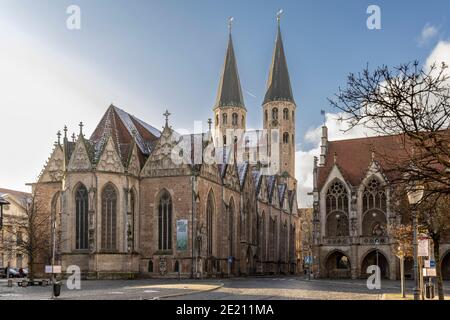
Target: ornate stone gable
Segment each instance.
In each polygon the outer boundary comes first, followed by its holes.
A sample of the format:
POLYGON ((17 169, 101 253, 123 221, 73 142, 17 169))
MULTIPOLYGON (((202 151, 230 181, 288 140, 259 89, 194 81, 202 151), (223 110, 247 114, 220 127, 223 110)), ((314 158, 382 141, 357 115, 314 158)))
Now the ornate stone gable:
POLYGON ((90 160, 84 142, 83 138, 79 138, 75 146, 75 148, 70 159, 68 167, 68 171, 84 171, 91 170, 92 168, 90 160))
POLYGON ((267 182, 266 177, 264 174, 261 178, 261 182, 260 191, 258 196, 261 201, 266 202, 268 201, 268 195, 267 182))
POLYGON ((124 169, 120 158, 116 150, 112 137, 110 136, 108 139, 106 144, 102 152, 96 167, 97 171, 103 171, 119 173, 123 173, 124 169))
POLYGON ((147 160, 141 172, 141 177, 169 176, 180 175, 185 175, 190 173, 190 168, 188 164, 186 164, 190 159, 190 150, 186 146, 191 143, 185 138, 183 139, 176 134, 174 132, 170 127, 165 127, 153 151, 147 160), (178 163, 174 163, 173 159, 180 162, 178 163))
POLYGON ((138 145, 134 144, 132 149, 131 154, 128 161, 127 172, 135 176, 139 176, 141 170, 138 156, 137 151, 137 146, 138 145))
POLYGON ((64 173, 64 155, 62 147, 57 143, 41 174, 39 178, 39 182, 56 182, 61 181, 64 173))
POLYGON ((225 185, 230 186, 231 186, 232 189, 236 190, 240 190, 240 181, 238 175, 237 169, 235 163, 231 163, 227 165, 227 166, 224 178, 223 179, 225 185))

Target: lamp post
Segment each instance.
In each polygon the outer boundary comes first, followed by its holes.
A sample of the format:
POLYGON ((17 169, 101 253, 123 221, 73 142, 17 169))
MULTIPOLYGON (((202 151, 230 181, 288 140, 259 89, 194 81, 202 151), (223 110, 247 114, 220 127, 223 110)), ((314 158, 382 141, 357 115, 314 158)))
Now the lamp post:
POLYGON ((420 300, 420 284, 418 264, 418 215, 415 206, 419 203, 423 196, 424 192, 423 186, 419 186, 410 187, 407 191, 408 200, 411 206, 412 213, 413 219, 413 238, 414 260, 414 271, 415 285, 413 293, 414 297, 414 300, 420 300))

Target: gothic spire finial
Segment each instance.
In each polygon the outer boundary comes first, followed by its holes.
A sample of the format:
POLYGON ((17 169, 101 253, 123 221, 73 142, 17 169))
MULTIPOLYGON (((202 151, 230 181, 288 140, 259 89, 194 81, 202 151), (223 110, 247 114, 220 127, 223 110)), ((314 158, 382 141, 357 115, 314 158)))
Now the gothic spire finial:
POLYGON ((211 131, 212 125, 212 120, 210 117, 208 120, 208 125, 209 131, 211 131))
POLYGON ((74 132, 72 135, 72 142, 75 142, 76 140, 76 136, 74 132))
POLYGON ((227 21, 228 28, 229 32, 229 35, 231 35, 232 28, 232 24, 234 20, 234 17, 229 17, 227 21))
POLYGON ((282 13, 283 13, 283 9, 280 9, 277 13, 277 19, 278 27, 280 26, 280 22, 282 13))
POLYGON ((68 130, 66 124, 63 129, 64 133, 64 138, 67 139, 67 132, 68 130))
POLYGON ((166 109, 165 113, 163 114, 165 117, 165 126, 168 127, 169 115, 170 117, 171 113, 168 113, 170 112, 166 109))
POLYGON ((59 146, 61 142, 61 140, 60 142, 61 138, 61 132, 62 131, 58 130, 57 135, 57 142, 59 146))
POLYGON ((81 137, 83 134, 82 130, 84 125, 83 126, 83 122, 80 122, 79 125, 80 129, 80 133, 81 137))

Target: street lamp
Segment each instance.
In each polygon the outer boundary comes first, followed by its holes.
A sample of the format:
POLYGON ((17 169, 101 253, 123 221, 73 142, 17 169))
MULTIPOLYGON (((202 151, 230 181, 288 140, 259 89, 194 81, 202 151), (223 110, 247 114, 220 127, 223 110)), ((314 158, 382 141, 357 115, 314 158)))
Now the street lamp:
POLYGON ((418 265, 418 216, 417 211, 415 207, 421 200, 423 196, 424 192, 423 186, 418 185, 408 188, 407 192, 408 200, 411 206, 412 213, 413 219, 413 237, 414 259, 414 271, 415 285, 413 293, 414 297, 414 300, 420 300, 420 283, 418 265))

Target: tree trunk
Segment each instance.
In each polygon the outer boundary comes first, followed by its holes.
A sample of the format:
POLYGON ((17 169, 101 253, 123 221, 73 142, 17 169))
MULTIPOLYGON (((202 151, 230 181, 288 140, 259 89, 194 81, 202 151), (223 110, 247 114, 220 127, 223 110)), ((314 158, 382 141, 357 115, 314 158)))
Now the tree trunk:
POLYGON ((432 235, 434 251, 434 256, 436 263, 436 275, 439 300, 444 300, 444 295, 443 282, 441 269, 440 252, 439 254, 440 239, 439 235, 432 235))

